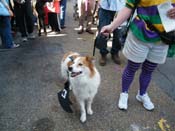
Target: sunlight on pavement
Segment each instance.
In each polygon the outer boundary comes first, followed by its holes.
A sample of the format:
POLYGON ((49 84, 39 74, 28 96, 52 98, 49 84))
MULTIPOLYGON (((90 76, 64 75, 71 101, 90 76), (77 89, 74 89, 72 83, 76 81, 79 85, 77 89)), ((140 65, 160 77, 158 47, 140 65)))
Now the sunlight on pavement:
POLYGON ((47 34, 47 37, 56 37, 67 36, 67 34, 47 34))

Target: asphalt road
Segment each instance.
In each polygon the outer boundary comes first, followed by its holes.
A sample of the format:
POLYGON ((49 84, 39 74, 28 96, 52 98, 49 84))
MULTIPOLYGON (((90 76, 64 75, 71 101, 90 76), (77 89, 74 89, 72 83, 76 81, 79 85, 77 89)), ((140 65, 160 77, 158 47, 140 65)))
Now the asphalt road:
POLYGON ((174 68, 175 62, 175 58, 167 58, 166 63, 162 65, 159 65, 155 72, 154 71, 153 79, 158 86, 165 92, 173 99, 175 100, 175 87, 174 89, 175 85, 175 72, 174 68))

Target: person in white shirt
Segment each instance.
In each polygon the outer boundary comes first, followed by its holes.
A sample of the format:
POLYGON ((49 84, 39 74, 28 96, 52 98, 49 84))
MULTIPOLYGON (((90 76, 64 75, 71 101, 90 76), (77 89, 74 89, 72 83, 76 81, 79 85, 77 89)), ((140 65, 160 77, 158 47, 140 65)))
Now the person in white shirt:
MULTIPOLYGON (((100 31, 103 26, 110 24, 113 20, 114 17, 116 13, 116 11, 119 11, 124 5, 126 3, 120 0, 100 0, 99 3, 99 14, 98 12, 99 19, 98 32, 100 32, 100 31)), ((120 64, 119 52, 121 49, 121 45, 118 38, 119 37, 118 34, 117 29, 113 31, 113 36, 112 45, 111 52, 110 50, 112 60, 117 64, 120 64)), ((98 41, 105 41, 106 47, 106 48, 104 48, 100 49, 101 59, 100 57, 99 64, 102 66, 106 65, 106 61, 107 55, 109 52, 107 49, 107 38, 106 40, 105 37, 98 37, 101 34, 99 33, 97 37, 95 38, 98 39, 104 39, 98 41)), ((103 42, 102 44, 104 44, 103 42)))

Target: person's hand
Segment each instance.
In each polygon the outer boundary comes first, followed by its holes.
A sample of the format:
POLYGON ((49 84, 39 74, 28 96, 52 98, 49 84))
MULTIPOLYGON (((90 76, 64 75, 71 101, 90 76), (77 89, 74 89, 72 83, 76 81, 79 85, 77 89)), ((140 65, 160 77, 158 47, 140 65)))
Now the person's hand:
POLYGON ((11 17, 15 16, 14 15, 11 9, 8 9, 11 17))
POLYGON ((173 19, 175 19, 175 7, 171 9, 167 12, 167 16, 173 19))
POLYGON ((34 10, 33 13, 34 16, 37 17, 38 17, 38 14, 36 10, 34 10))
POLYGON ((106 36, 108 37, 111 32, 113 32, 113 29, 110 23, 109 25, 107 25, 103 27, 102 28, 100 32, 101 33, 106 36))

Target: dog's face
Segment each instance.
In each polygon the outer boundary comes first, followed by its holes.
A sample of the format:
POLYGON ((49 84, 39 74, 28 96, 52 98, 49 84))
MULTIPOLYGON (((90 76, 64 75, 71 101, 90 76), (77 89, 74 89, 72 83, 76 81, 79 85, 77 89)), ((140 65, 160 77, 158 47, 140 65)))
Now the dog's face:
POLYGON ((63 57, 62 62, 62 65, 64 62, 64 67, 66 68, 66 72, 68 70, 68 66, 72 64, 73 64, 73 62, 76 58, 80 56, 78 53, 74 52, 70 52, 66 53, 63 57))
POLYGON ((80 56, 79 53, 75 52, 69 52, 65 54, 64 55, 61 62, 61 73, 62 79, 63 77, 66 81, 68 78, 68 73, 67 75, 68 70, 68 66, 72 64, 74 60, 75 59, 80 56))
POLYGON ((93 77, 95 72, 94 67, 94 62, 93 64, 94 59, 92 57, 86 56, 84 57, 80 56, 78 57, 68 64, 68 70, 71 78, 72 77, 77 77, 85 75, 89 75, 89 77, 93 77))

